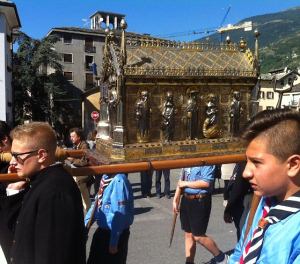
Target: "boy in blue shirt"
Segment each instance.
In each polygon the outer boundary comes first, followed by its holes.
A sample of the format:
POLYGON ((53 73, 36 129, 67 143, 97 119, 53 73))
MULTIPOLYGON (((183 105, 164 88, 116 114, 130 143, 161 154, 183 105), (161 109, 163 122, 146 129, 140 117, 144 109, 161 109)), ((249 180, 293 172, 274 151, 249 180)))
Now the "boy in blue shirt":
POLYGON ((216 166, 210 165, 212 166, 202 166, 198 167, 184 168, 180 179, 178 182, 173 202, 173 212, 176 213, 180 212, 181 226, 185 233, 185 248, 186 264, 194 264, 194 260, 196 252, 196 243, 200 244, 210 252, 214 257, 216 263, 226 263, 228 256, 223 253, 217 246, 214 240, 210 237, 206 235, 206 232, 209 220, 211 209, 211 197, 213 186, 216 166), (180 195, 182 194, 181 204, 179 209, 180 195))
MULTIPOLYGON (((113 177, 109 175, 103 175, 100 186, 104 191, 100 194, 101 198, 99 199, 94 199, 97 201, 101 200, 101 202, 97 204, 97 208, 95 212, 94 219, 97 221, 98 227, 94 234, 87 264, 95 264, 99 263, 112 264, 125 264, 127 259, 128 243, 130 232, 129 230, 130 226, 133 222, 134 215, 133 192, 130 183, 125 174, 118 174, 113 177)), ((87 225, 91 217, 95 202, 89 210, 85 218, 85 224, 87 225)))
POLYGON ((249 233, 245 234, 245 225, 239 242, 230 258, 229 263, 278 263, 283 264, 300 263, 300 147, 300 113, 295 111, 283 109, 277 109, 275 110, 268 110, 261 112, 250 121, 242 137, 246 140, 247 146, 246 152, 247 160, 246 168, 243 173, 243 177, 247 179, 253 188, 255 194, 262 197, 255 214, 253 220, 249 233))

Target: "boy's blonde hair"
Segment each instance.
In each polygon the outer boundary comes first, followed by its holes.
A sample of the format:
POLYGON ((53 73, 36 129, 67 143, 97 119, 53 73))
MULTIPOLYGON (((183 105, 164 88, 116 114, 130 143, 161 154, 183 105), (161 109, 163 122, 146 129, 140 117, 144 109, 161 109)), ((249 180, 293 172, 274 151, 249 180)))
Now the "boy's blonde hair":
POLYGON ((56 149, 57 145, 56 138, 56 134, 55 132, 49 124, 45 122, 33 122, 21 125, 20 125, 14 128, 11 134, 13 140, 17 140, 26 142, 27 143, 33 148, 31 149, 43 149, 47 150, 48 154, 53 155, 54 156, 56 149))

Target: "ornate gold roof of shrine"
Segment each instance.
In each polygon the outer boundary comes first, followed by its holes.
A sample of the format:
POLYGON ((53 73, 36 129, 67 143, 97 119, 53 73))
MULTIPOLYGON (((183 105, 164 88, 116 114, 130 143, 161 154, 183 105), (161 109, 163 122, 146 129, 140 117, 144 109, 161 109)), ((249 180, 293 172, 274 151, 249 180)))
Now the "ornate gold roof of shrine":
POLYGON ((127 60, 124 66, 124 71, 125 75, 142 75, 162 77, 173 76, 200 76, 221 76, 252 77, 256 77, 256 71, 254 65, 254 59, 252 53, 249 49, 242 48, 238 45, 233 43, 227 44, 222 44, 202 43, 196 42, 192 43, 176 42, 171 41, 147 38, 131 38, 127 40, 126 46, 127 60))

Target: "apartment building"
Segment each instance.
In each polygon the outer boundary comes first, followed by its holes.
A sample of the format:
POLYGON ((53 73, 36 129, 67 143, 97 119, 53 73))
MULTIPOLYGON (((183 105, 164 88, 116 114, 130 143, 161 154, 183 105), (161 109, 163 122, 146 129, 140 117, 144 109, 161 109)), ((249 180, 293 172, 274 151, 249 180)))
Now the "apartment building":
POLYGON ((73 114, 75 114, 80 121, 82 118, 82 126, 90 130, 91 124, 93 121, 90 116, 91 112, 99 110, 99 100, 92 100, 97 105, 89 104, 83 104, 82 101, 85 96, 83 95, 93 90, 97 89, 97 81, 100 69, 102 64, 103 50, 105 39, 105 29, 109 28, 118 34, 120 27, 120 22, 126 15, 110 12, 98 11, 90 16, 90 28, 66 27, 56 27, 51 29, 47 35, 56 35, 59 37, 59 41, 54 45, 55 49, 61 56, 61 63, 63 67, 63 72, 64 76, 69 82, 69 93, 70 91, 72 96, 71 100, 78 112, 73 114), (85 105, 87 109, 83 109, 85 105))
POLYGON ((88 91, 88 90, 96 86, 96 81, 95 76, 97 76, 102 63, 104 40, 105 42, 105 29, 108 27, 118 31, 120 20, 126 16, 121 14, 98 11, 90 17, 90 28, 64 27, 58 27, 52 28, 47 35, 56 35, 59 37, 59 41, 55 45, 55 49, 61 56, 61 63, 63 67, 64 76, 71 84, 82 92, 88 91))
POLYGON ((272 109, 276 108, 278 103, 282 107, 291 107, 299 110, 300 104, 300 76, 299 71, 292 70, 288 68, 282 68, 270 72, 266 74, 261 74, 260 78, 260 82, 259 107, 259 111, 267 109, 272 109))
POLYGON ((274 92, 273 87, 273 76, 269 73, 267 74, 261 74, 260 79, 260 83, 259 102, 259 111, 265 110, 268 109, 274 109, 276 106, 278 99, 278 93, 274 92))
POLYGON ((21 25, 16 5, 10 1, 0 0, 0 56, 1 60, 0 67, 0 120, 3 120, 11 124, 13 123, 13 100, 12 77, 12 52, 14 36, 14 31, 21 27, 21 25))

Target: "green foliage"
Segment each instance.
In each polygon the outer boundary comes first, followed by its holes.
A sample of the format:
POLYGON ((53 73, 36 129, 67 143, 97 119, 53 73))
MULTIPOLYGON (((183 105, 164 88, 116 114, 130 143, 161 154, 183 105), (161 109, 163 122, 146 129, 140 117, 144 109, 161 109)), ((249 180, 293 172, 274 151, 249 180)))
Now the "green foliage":
POLYGON ((267 72, 272 69, 285 67, 287 66, 294 69, 300 66, 300 48, 299 44, 300 38, 298 34, 294 34, 294 36, 286 37, 285 39, 275 42, 261 50, 261 59, 263 62, 262 67, 263 65, 262 71, 267 72))
POLYGON ((72 114, 72 107, 67 99, 63 104, 55 102, 65 98, 69 98, 68 87, 69 83, 63 77, 59 54, 54 50, 54 44, 57 40, 57 37, 53 36, 46 37, 41 40, 36 40, 31 38, 22 32, 17 39, 18 49, 13 56, 14 65, 13 72, 14 101, 15 123, 22 123, 27 120, 43 121, 47 121, 55 128, 60 128, 65 121, 67 125, 69 120, 73 120, 65 113, 66 119, 61 118, 62 114, 65 110, 72 114), (49 66, 52 68, 51 74, 47 73, 49 66))
POLYGON ((62 71, 62 67, 60 63, 59 64, 60 58, 60 57, 58 53, 54 50, 54 44, 60 39, 56 36, 52 35, 41 40, 40 44, 37 49, 34 57, 32 63, 35 67, 35 68, 39 68, 41 65, 45 65, 49 66, 55 70, 56 71, 60 72, 62 71))

